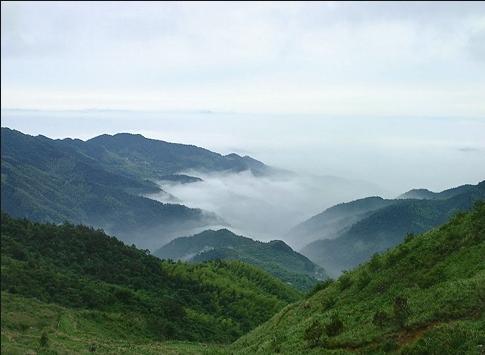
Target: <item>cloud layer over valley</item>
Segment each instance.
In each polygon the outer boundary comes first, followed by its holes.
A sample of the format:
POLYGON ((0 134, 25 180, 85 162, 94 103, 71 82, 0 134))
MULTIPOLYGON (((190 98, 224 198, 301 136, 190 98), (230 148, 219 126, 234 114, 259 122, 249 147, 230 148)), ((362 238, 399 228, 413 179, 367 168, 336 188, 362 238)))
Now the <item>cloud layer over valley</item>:
MULTIPOLYGON (((328 207, 337 203, 382 192, 379 188, 371 184, 359 181, 354 181, 328 176, 318 176, 302 175, 287 173, 258 177, 253 176, 249 171, 238 173, 212 174, 203 174, 199 172, 190 171, 185 174, 201 177, 204 181, 186 184, 179 184, 161 183, 162 189, 175 197, 183 204, 192 207, 214 212, 222 218, 232 230, 241 234, 262 240, 281 239, 288 230, 296 224, 328 207)), ((172 198, 163 193, 146 196, 163 202, 174 203, 172 198)))

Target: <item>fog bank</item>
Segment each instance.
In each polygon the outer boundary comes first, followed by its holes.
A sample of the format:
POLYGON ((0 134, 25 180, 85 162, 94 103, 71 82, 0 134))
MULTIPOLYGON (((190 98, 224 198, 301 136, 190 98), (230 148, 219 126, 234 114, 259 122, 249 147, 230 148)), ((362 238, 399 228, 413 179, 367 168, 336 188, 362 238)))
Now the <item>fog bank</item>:
POLYGON ((283 234, 296 224, 332 205, 340 202, 383 192, 378 187, 366 182, 349 180, 330 176, 317 176, 298 174, 282 174, 259 177, 252 176, 252 172, 208 174, 193 171, 189 171, 184 173, 202 178, 202 182, 184 184, 160 183, 161 188, 170 194, 156 194, 147 196, 166 203, 174 202, 170 196, 176 197, 181 204, 214 212, 221 217, 233 231, 248 236, 265 241, 282 238, 283 234))

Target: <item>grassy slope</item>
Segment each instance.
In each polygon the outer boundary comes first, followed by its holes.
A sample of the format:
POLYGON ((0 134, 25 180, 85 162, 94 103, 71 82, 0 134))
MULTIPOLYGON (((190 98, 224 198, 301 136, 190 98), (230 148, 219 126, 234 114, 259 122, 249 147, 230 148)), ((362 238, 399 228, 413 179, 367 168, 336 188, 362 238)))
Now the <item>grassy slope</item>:
POLYGON ((307 299, 288 306, 270 320, 237 341, 232 347, 236 353, 271 353, 275 352, 292 353, 348 353, 356 351, 376 353, 393 351, 412 354, 424 354, 479 353, 485 344, 485 263, 483 257, 485 253, 485 203, 480 203, 470 213, 457 215, 448 223, 439 228, 408 240, 385 254, 373 257, 371 261, 342 276, 335 282, 307 299), (343 321, 343 329, 339 335, 329 335, 321 328, 311 336, 309 330, 313 324, 326 326, 331 323, 332 315, 343 321), (402 325, 398 323, 394 308, 397 297, 406 298, 409 312, 402 325), (380 324, 374 320, 375 314, 380 311, 387 315, 380 324))
POLYGON ((110 313, 86 310, 78 310, 41 302, 37 300, 3 292, 1 308, 2 315, 1 324, 1 354, 27 354, 31 353, 48 354, 83 354, 91 353, 94 348, 96 353, 127 354, 213 354, 226 353, 224 344, 207 344, 178 341, 169 341, 159 342, 140 337, 133 330, 139 320, 135 318, 129 319, 121 313, 110 313), (48 346, 41 346, 40 339, 43 333, 47 334, 48 346))
MULTIPOLYGON (((2 284, 2 307, 9 298, 13 303, 6 303, 6 313, 16 311, 10 307, 19 296, 38 300, 40 308, 48 308, 55 303, 77 314, 89 314, 99 323, 102 335, 112 328, 112 339, 119 339, 119 331, 146 343, 172 339, 196 341, 221 342, 231 341, 266 320, 287 304, 299 298, 299 293, 268 274, 252 266, 239 262, 223 262, 217 261, 194 265, 182 263, 164 262, 133 247, 129 247, 101 232, 83 226, 38 224, 23 220, 14 220, 2 214, 2 284), (110 325, 115 318, 115 325, 110 325)), ((28 328, 18 328, 10 346, 16 346, 17 339, 23 339, 28 328)), ((36 316, 38 307, 34 305, 26 312, 36 316)), ((18 312, 17 317, 23 318, 23 312, 18 312)))

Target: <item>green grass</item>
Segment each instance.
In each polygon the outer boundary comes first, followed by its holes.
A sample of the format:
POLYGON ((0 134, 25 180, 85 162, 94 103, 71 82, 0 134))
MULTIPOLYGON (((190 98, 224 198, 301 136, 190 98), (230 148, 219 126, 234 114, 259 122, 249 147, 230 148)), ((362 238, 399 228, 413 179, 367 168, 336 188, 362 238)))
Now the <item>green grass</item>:
POLYGON ((469 214, 460 214, 440 228, 408 240, 385 254, 376 256, 370 261, 351 272, 346 273, 333 283, 306 299, 288 306, 267 322, 236 341, 232 348, 237 353, 351 353, 355 352, 374 353, 399 352, 407 354, 479 354, 485 347, 485 321, 484 317, 485 301, 485 203, 480 203, 469 214), (343 321, 343 330, 338 335, 328 335, 326 330, 331 322, 333 316, 343 321), (408 306, 396 306, 402 298, 408 306), (379 311, 381 322, 373 319, 379 311))
POLYGON ((42 303, 37 300, 2 292, 1 347, 2 354, 70 354, 91 353, 94 349, 96 353, 125 354, 221 354, 226 352, 224 345, 216 344, 206 344, 177 341, 158 342, 132 331, 138 319, 127 319, 123 314, 81 310, 75 310, 51 304, 42 303), (41 346, 40 341, 43 333, 47 334, 47 346, 41 346))

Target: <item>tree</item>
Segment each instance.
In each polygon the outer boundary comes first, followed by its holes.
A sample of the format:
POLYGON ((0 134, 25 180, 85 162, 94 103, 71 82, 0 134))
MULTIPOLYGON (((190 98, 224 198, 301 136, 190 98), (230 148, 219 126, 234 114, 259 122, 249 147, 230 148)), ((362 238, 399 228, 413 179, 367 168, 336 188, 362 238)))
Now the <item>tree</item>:
POLYGON ((397 296, 394 301, 393 307, 395 320, 400 327, 404 327, 410 313, 410 311, 408 303, 407 298, 403 296, 397 296))
POLYGON ((375 253, 370 260, 368 264, 371 271, 373 272, 378 271, 381 266, 381 259, 379 254, 377 253, 375 253))

